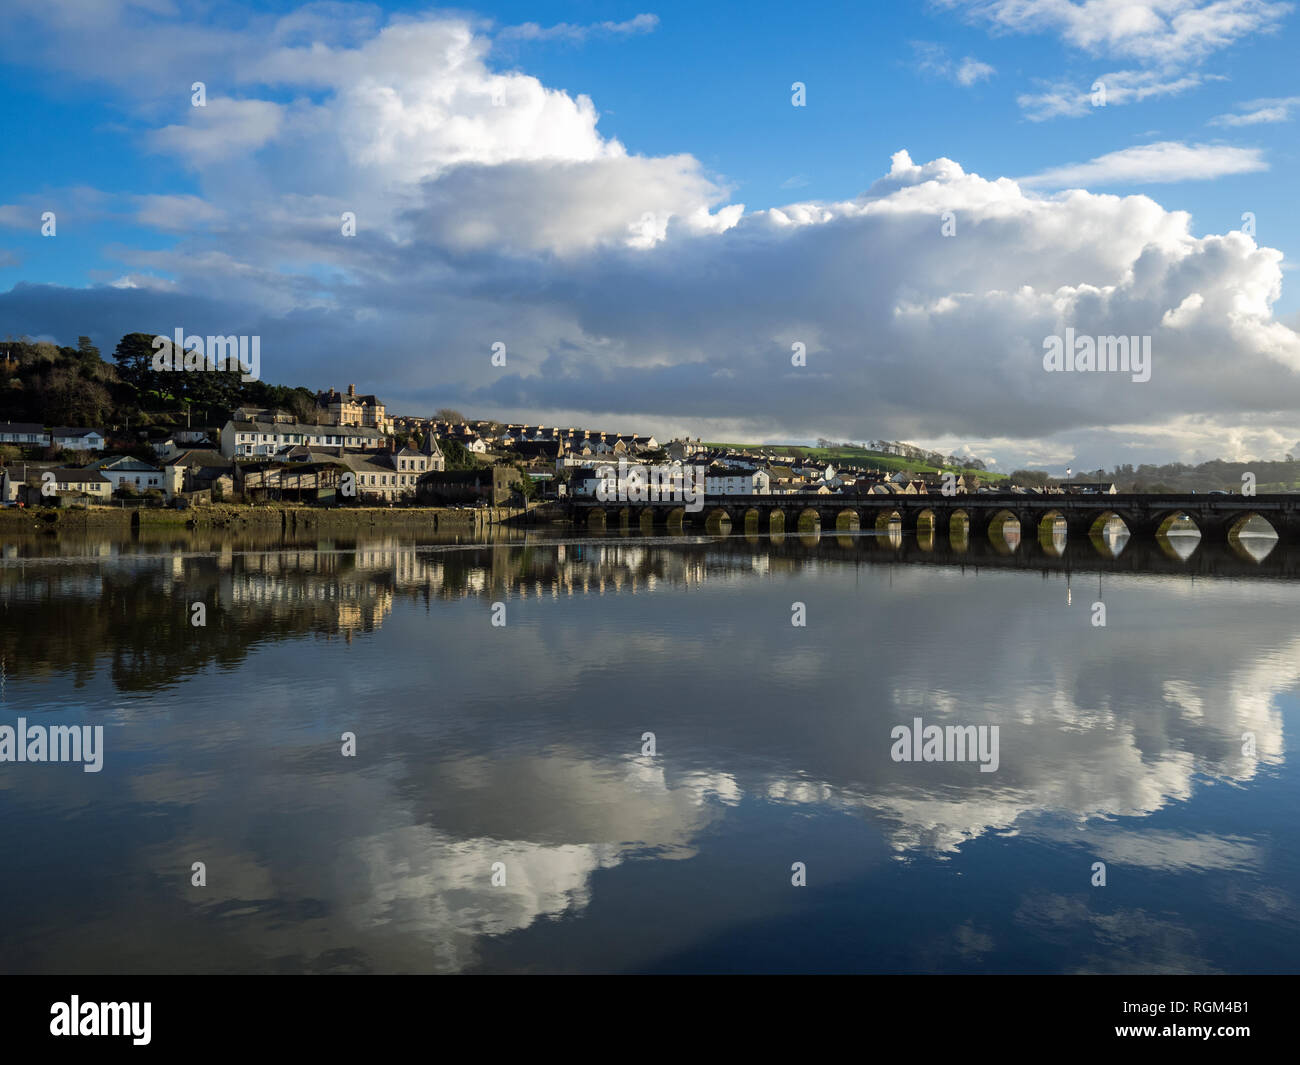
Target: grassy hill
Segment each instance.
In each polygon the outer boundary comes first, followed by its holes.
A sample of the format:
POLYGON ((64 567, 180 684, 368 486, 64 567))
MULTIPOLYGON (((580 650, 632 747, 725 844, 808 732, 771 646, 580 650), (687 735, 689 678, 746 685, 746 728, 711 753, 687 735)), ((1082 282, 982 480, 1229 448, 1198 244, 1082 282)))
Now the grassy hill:
POLYGON ((756 450, 761 448, 801 457, 808 457, 843 464, 892 471, 905 471, 918 474, 949 472, 979 476, 986 484, 1006 480, 1005 474, 959 467, 936 467, 904 458, 857 447, 840 447, 826 448, 771 444, 751 444, 708 442, 706 447, 756 450))

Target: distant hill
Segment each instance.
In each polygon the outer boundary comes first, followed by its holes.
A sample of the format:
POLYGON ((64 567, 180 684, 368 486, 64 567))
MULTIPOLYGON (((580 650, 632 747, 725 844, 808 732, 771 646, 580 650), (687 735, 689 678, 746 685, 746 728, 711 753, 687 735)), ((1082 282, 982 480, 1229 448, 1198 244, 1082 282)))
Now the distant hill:
POLYGON ((808 457, 840 464, 892 471, 905 471, 918 474, 949 472, 978 476, 985 483, 996 483, 1007 479, 1005 474, 952 465, 937 465, 865 448, 848 446, 812 447, 778 444, 749 444, 710 442, 704 445, 711 448, 728 448, 740 450, 770 450, 799 457, 808 457))

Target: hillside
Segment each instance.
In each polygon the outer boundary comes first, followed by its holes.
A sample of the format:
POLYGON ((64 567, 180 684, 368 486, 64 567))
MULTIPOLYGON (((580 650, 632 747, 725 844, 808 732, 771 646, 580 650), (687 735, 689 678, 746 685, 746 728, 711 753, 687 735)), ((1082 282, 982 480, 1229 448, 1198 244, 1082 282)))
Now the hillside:
POLYGON ((775 444, 753 444, 709 442, 704 445, 711 448, 749 449, 778 449, 781 453, 850 465, 892 471, 903 471, 919 474, 932 474, 948 472, 977 476, 985 483, 995 483, 1005 480, 1007 475, 983 470, 953 466, 937 466, 864 448, 854 447, 811 447, 775 444))

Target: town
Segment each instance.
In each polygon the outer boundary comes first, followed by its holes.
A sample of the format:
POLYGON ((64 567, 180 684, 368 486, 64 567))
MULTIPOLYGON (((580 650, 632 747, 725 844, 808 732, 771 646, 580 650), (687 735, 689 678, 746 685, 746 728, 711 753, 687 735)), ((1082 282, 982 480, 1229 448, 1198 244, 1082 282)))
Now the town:
POLYGON ((21 508, 167 507, 182 509, 223 504, 497 507, 624 497, 641 484, 681 485, 684 468, 702 479, 704 497, 766 495, 949 495, 976 492, 1113 492, 1116 486, 1103 480, 1017 484, 973 461, 882 439, 848 449, 850 458, 837 458, 828 446, 720 444, 685 436, 663 441, 644 433, 470 418, 447 408, 430 417, 390 414, 387 402, 352 385, 315 391, 260 386, 189 384, 187 378, 236 378, 236 373, 153 374, 152 341, 145 333, 124 336, 113 367, 84 336, 78 349, 11 340, 0 369, 10 379, 8 395, 23 394, 23 371, 42 370, 41 384, 66 371, 72 378, 65 390, 127 397, 112 406, 113 424, 61 425, 38 421, 0 420, 0 505, 21 508), (249 394, 282 399, 283 405, 249 403, 249 394))
MULTIPOLYGON (((6 505, 74 507, 133 503, 190 507, 215 503, 284 501, 315 504, 416 505, 523 503, 528 500, 625 495, 629 484, 673 482, 672 468, 694 467, 704 469, 704 496, 814 494, 957 494, 990 489, 978 475, 937 472, 917 473, 810 458, 793 448, 712 445, 684 437, 661 443, 654 436, 555 426, 388 415, 385 402, 350 385, 317 393, 313 421, 280 409, 234 408, 223 425, 183 429, 146 441, 153 461, 138 456, 140 440, 112 439, 103 428, 0 422, 0 445, 14 451, 0 469, 0 496, 6 505)), ((1114 492, 1114 485, 1078 482, 1068 490, 1114 492)), ((1037 486, 1012 490, 1038 492, 1067 490, 1037 486)))

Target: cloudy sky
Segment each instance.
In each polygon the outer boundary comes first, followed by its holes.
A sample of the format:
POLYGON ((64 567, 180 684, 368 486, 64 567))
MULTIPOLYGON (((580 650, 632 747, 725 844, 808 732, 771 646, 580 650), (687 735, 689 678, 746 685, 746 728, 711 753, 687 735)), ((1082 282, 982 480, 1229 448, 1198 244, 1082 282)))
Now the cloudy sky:
POLYGON ((1017 465, 1088 468, 1115 463, 1300 455, 1300 222, 1295 213, 1300 86, 1295 5, 1267 0, 937 0, 924 4, 633 3, 506 2, 443 10, 422 5, 151 0, 7 0, 0 10, 0 94, 7 145, 0 181, 0 333, 72 342, 84 332, 109 351, 124 332, 260 335, 264 380, 379 393, 397 414, 454 406, 470 415, 728 440, 903 439, 1017 465), (1043 341, 1069 326, 1079 334, 1151 337, 1152 377, 1045 372, 1043 341))

